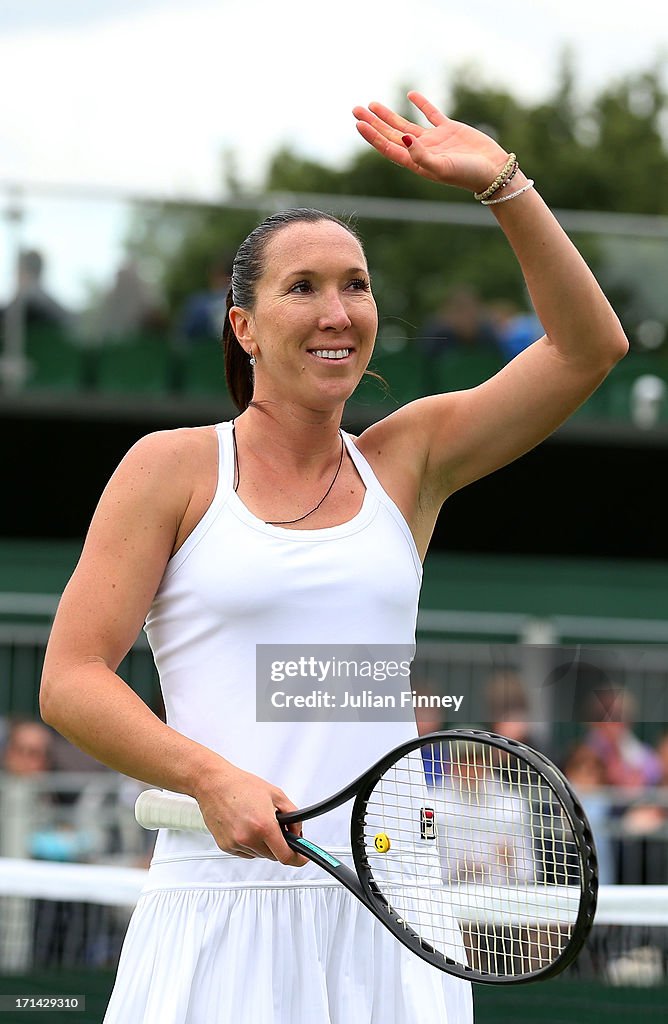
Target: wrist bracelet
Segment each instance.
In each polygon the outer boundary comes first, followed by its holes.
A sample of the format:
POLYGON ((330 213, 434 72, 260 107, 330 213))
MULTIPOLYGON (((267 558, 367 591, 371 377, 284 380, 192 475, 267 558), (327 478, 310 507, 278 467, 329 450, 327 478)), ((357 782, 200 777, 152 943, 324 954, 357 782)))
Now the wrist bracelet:
POLYGON ((530 189, 534 187, 534 180, 530 178, 526 184, 516 191, 508 195, 506 195, 496 199, 482 200, 481 205, 487 206, 499 204, 514 199, 530 189))
POLYGON ((501 171, 487 189, 479 193, 474 193, 474 198, 479 201, 487 200, 507 182, 516 171, 517 167, 517 157, 515 153, 511 153, 501 171))

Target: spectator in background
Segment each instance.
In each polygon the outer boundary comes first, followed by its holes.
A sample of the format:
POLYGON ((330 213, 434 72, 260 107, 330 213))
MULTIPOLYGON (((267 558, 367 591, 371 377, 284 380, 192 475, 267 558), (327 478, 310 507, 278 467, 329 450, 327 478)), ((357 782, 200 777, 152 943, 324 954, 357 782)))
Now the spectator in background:
MULTIPOLYGON (((29 836, 26 854, 37 859, 60 861, 78 861, 92 852, 92 838, 87 830, 73 827, 70 814, 62 809, 72 800, 63 799, 62 795, 46 786, 42 791, 29 791, 27 795, 31 800, 30 815, 32 826, 29 836)), ((54 733, 40 722, 18 718, 10 723, 1 763, 2 770, 9 775, 24 778, 54 771, 54 733)))
POLYGON ((51 760, 53 737, 52 732, 41 723, 30 720, 14 720, 9 725, 2 756, 2 770, 10 774, 20 776, 50 771, 52 764, 51 760))
POLYGON ((656 750, 659 760, 661 768, 661 773, 659 783, 662 787, 668 787, 668 732, 664 732, 659 738, 656 745, 656 750))
POLYGON ((40 252, 34 249, 21 252, 18 259, 16 292, 4 311, 5 324, 13 316, 22 317, 25 325, 28 329, 32 327, 53 326, 68 330, 71 326, 71 314, 55 299, 47 292, 43 284, 44 258, 40 252))
MULTIPOLYGON (((432 745, 423 747, 421 751, 427 786, 431 787, 442 784, 442 778, 443 758, 440 743, 436 749, 432 745)), ((418 735, 423 736, 433 732, 439 731, 447 727, 441 710, 434 707, 417 707, 415 711, 416 724, 418 735)), ((412 686, 414 693, 420 696, 435 696, 435 691, 431 686, 413 681, 412 686)))
POLYGON ((609 800, 602 788, 606 785, 605 765, 601 757, 586 744, 580 743, 573 747, 566 756, 563 765, 564 773, 576 791, 589 820, 594 837, 598 861, 600 884, 614 884, 615 880, 612 846, 608 830, 612 808, 609 800))
POLYGON ((159 301, 150 287, 143 279, 137 265, 131 259, 120 266, 116 273, 114 283, 102 300, 97 310, 93 312, 91 319, 91 328, 95 335, 106 341, 121 341, 141 335, 147 335, 164 332, 167 327, 167 319, 159 301))
POLYGON ((604 784, 628 792, 628 797, 615 798, 611 805, 611 813, 622 833, 622 837, 614 843, 618 865, 617 883, 647 884, 663 880, 664 867, 660 849, 652 837, 662 826, 662 812, 653 799, 642 795, 642 791, 659 783, 663 771, 658 753, 635 734, 632 728, 636 715, 636 706, 632 695, 622 687, 608 684, 606 688, 594 690, 592 703, 593 715, 582 744, 598 755, 604 767, 604 784))
MULTIPOLYGON (((658 808, 660 817, 660 825, 665 828, 668 824, 668 730, 660 736, 656 744, 656 749, 661 765, 661 775, 659 781, 659 785, 661 788, 661 801, 658 808)), ((666 848, 668 852, 668 842, 666 848)))
MULTIPOLYGON (((4 745, 0 767, 5 775, 26 780, 32 776, 45 774, 52 769, 52 750, 53 732, 41 723, 26 719, 10 719, 4 745)), ((19 799, 3 806, 5 813, 2 824, 5 834, 1 846, 6 855, 8 841, 14 855, 34 856, 35 852, 35 843, 42 833, 38 831, 49 821, 53 813, 53 799, 50 791, 34 793, 31 789, 25 793, 22 788, 16 795, 19 799), (20 812, 30 819, 30 830, 27 839, 21 821, 14 820, 19 806, 20 812), (20 850, 15 847, 26 843, 25 849, 20 850), (14 829, 9 840, 10 829, 14 829)))
POLYGON ((485 694, 487 717, 490 731, 525 744, 544 753, 551 757, 550 752, 546 750, 546 743, 536 730, 536 724, 531 721, 530 708, 524 681, 518 672, 506 670, 494 673, 488 681, 485 694))
POLYGON ((440 779, 434 778, 432 793, 448 841, 439 847, 443 881, 448 885, 462 883, 513 886, 539 881, 533 847, 522 823, 528 820, 529 808, 526 799, 504 783, 483 754, 479 746, 465 745, 457 756, 446 765, 440 779))
POLYGON ((208 289, 190 296, 186 301, 181 318, 178 332, 180 340, 188 344, 212 341, 220 341, 226 313, 227 297, 231 281, 231 260, 224 259, 216 262, 210 267, 208 289))
POLYGON ((605 769, 605 785, 631 790, 644 788, 658 783, 662 773, 661 761, 657 752, 638 738, 631 728, 636 713, 635 702, 631 694, 621 687, 609 687, 604 690, 596 690, 592 705, 594 709, 593 719, 583 742, 601 758, 605 769))
MULTIPOLYGON (((110 931, 108 908, 56 899, 34 899, 30 918, 32 966, 36 969, 56 969, 65 964, 70 967, 107 963, 109 939, 100 956, 98 948, 110 931)), ((60 862, 74 862, 88 859, 94 848, 91 830, 73 822, 62 798, 62 794, 46 788, 27 789, 28 806, 23 800, 23 808, 29 821, 28 843, 24 855, 40 860, 60 862)), ((25 778, 53 771, 56 734, 42 723, 30 720, 13 720, 10 725, 1 763, 2 770, 9 775, 25 778)), ((0 824, 7 828, 7 821, 4 817, 0 824)))
POLYGON ((511 300, 502 299, 492 303, 489 307, 490 316, 496 330, 499 347, 506 363, 510 361, 523 350, 544 335, 544 330, 535 313, 531 313, 521 310, 519 306, 511 300))
POLYGON ((427 322, 418 335, 417 344, 426 355, 432 357, 454 350, 465 350, 488 351, 494 353, 500 353, 497 333, 491 320, 474 289, 462 285, 449 290, 435 317, 427 322))

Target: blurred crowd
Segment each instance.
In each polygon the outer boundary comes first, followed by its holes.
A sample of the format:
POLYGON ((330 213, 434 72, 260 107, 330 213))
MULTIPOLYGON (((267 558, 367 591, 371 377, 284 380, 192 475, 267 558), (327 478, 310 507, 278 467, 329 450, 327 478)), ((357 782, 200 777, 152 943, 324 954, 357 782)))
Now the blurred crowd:
POLYGON ((459 285, 447 291, 434 316, 428 319, 417 332, 416 342, 419 349, 426 357, 437 357, 445 353, 456 351, 470 351, 485 352, 499 357, 500 361, 507 362, 543 335, 544 331, 536 315, 511 300, 501 298, 485 304, 473 288, 459 285))
MULTIPOLYGON (((15 372, 22 383, 37 374, 44 350, 39 348, 39 337, 51 347, 58 338, 72 358, 81 357, 78 386, 87 389, 100 387, 98 360, 100 354, 137 353, 141 343, 149 343, 151 368, 139 372, 149 376, 150 390, 180 390, 196 350, 219 345, 232 271, 232 259, 222 253, 203 271, 201 288, 184 297, 177 308, 170 308, 155 281, 130 257, 124 259, 107 287, 96 290, 85 309, 76 313, 57 300, 47 288, 44 258, 38 250, 28 250, 19 254, 14 295, 0 312, 0 370, 0 384, 15 372), (11 362, 24 337, 28 365, 12 371, 11 362), (38 346, 31 352, 31 338, 38 346)), ((413 338, 381 330, 376 348, 376 360, 410 345, 416 360, 417 379, 408 397, 473 386, 486 379, 544 334, 527 292, 523 305, 503 295, 487 302, 469 285, 457 285, 434 297, 432 313, 413 327, 413 338)), ((633 351, 650 356, 635 373, 622 399, 625 412, 639 428, 651 428, 668 416, 668 376, 665 366, 666 325, 647 320, 631 332, 633 351)))
POLYGON ((154 336, 163 340, 186 344, 220 339, 230 278, 230 264, 225 260, 218 260, 211 266, 207 281, 203 281, 202 290, 187 297, 176 317, 171 315, 159 288, 151 282, 132 258, 124 259, 118 267, 111 282, 92 295, 85 309, 75 313, 52 295, 46 284, 46 269, 43 255, 38 250, 27 250, 19 253, 14 294, 0 313, 0 323, 6 332, 19 317, 27 330, 44 327, 58 329, 81 345, 111 344, 154 336))
POLYGON ((0 806, 3 812, 0 818, 0 855, 22 856, 42 860, 65 862, 117 861, 143 866, 147 861, 151 838, 134 824, 133 815, 134 802, 143 785, 115 773, 70 743, 40 720, 18 717, 0 719, 0 806), (9 806, 4 802, 10 783, 26 783, 29 788, 16 790, 20 803, 9 806))
MULTIPOLYGON (((557 760, 589 817, 596 845, 600 884, 665 884, 668 873, 668 729, 652 745, 642 741, 634 729, 634 704, 628 693, 616 687, 606 697, 605 709, 595 720, 581 725, 578 737, 559 751, 545 738, 539 723, 533 723, 521 677, 506 671, 489 679, 487 721, 473 724, 527 744, 557 760)), ((110 863, 148 867, 155 833, 144 832, 134 821, 133 804, 143 785, 108 771, 36 719, 0 719, 0 855, 64 863, 110 863), (23 851, 7 845, 18 809, 22 818, 23 851), (86 781, 102 776, 112 784, 102 790, 86 781), (6 798, 15 785, 14 801, 6 798), (21 783, 30 783, 22 794, 21 783)), ((547 822, 550 837, 541 844, 542 826, 535 825, 533 846, 525 829, 528 799, 503 772, 503 760, 496 768, 484 757, 480 763, 455 762, 446 776, 436 779, 436 761, 425 765, 425 778, 448 842, 439 847, 444 884, 482 882, 494 885, 530 885, 537 880, 568 885, 570 856, 567 834, 560 841, 552 807, 542 798, 531 803, 536 822, 547 822), (506 825, 499 834, 499 819, 506 825)), ((66 900, 36 898, 25 922, 23 953, 34 967, 115 966, 127 921, 127 909, 66 900)), ((419 710, 418 727, 421 734, 448 727, 433 711, 419 710)), ((651 953, 660 961, 650 984, 663 977, 662 961, 665 951, 660 945, 651 953)), ((4 927, 16 928, 16 920, 5 919, 4 927)), ((615 960, 607 950, 600 963, 615 960)), ((484 954, 484 935, 475 948, 484 954)), ((4 957, 0 941, 0 972, 4 957)))
MULTIPOLYGON (((48 270, 43 253, 36 249, 26 249, 18 255, 13 294, 0 313, 5 326, 20 314, 28 327, 46 325, 60 327, 83 343, 102 343, 154 333, 186 345, 220 339, 232 269, 232 258, 224 252, 211 261, 202 276, 200 288, 185 297, 177 309, 170 308, 161 288, 146 269, 131 256, 124 256, 109 283, 93 288, 84 309, 73 311, 52 294, 47 284, 48 270)), ((473 285, 458 283, 444 288, 440 295, 435 293, 432 313, 414 327, 414 337, 420 351, 429 357, 457 350, 495 353, 507 362, 542 335, 543 329, 532 308, 527 291, 522 304, 503 294, 485 301, 473 285)), ((653 351, 662 347, 666 339, 666 326, 654 320, 645 320, 634 330, 634 346, 641 350, 653 351)))
MULTIPOLYGON (((505 671, 492 674, 487 686, 485 720, 476 724, 494 733, 521 742, 545 754, 559 767, 571 784, 588 816, 596 842, 600 884, 665 884, 668 877, 668 724, 662 725, 652 743, 644 742, 637 733, 637 706, 632 694, 624 687, 608 681, 605 689, 596 688, 588 701, 590 721, 571 724, 573 737, 565 742, 554 742, 555 729, 534 721, 524 681, 518 673, 505 671)), ((437 710, 417 709, 418 727, 421 734, 459 725, 445 722, 437 710)), ((433 687, 417 687, 423 693, 433 693, 433 687)))
MULTIPOLYGON (((85 311, 75 314, 55 298, 46 287, 44 258, 37 249, 21 252, 18 262, 15 293, 2 312, 5 328, 19 315, 27 328, 45 326, 56 327, 86 343, 96 340, 111 343, 139 336, 161 335, 184 346, 220 340, 231 277, 231 261, 224 256, 212 263, 200 290, 186 297, 176 315, 170 315, 158 289, 150 284, 132 259, 124 260, 115 273, 113 281, 93 298, 85 311)), ((416 336, 418 350, 428 358, 456 350, 494 353, 507 362, 542 335, 543 330, 535 314, 504 298, 484 304, 473 288, 459 285, 447 291, 431 317, 417 329, 416 336)))
MULTIPOLYGON (((486 719, 473 724, 540 750, 554 761, 569 779, 589 817, 596 840, 601 883, 663 884, 668 876, 668 728, 658 726, 653 743, 641 740, 636 727, 637 707, 631 693, 610 683, 607 690, 596 689, 590 721, 572 725, 573 739, 557 744, 544 724, 534 722, 524 682, 518 673, 506 671, 491 675, 487 689, 486 719)), ((32 825, 25 854, 39 859, 69 861, 117 860, 139 864, 147 862, 153 838, 146 834, 138 841, 134 821, 127 834, 121 822, 131 820, 134 801, 143 784, 117 777, 113 799, 85 781, 103 773, 115 775, 40 722, 26 719, 0 720, 0 796, 7 778, 56 779, 55 783, 38 791, 37 803, 30 808, 32 825), (78 788, 61 786, 57 780, 62 772, 77 772, 78 788)), ((448 726, 438 711, 421 708, 417 713, 421 735, 448 726)), ((0 850, 7 821, 0 818, 0 850)), ((421 693, 430 692, 429 687, 417 687, 421 693)))

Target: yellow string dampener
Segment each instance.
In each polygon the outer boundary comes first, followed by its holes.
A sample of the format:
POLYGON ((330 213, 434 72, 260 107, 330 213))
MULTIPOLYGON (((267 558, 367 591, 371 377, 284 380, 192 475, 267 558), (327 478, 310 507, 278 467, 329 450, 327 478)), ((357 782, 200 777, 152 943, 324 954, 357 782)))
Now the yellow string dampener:
POLYGON ((389 837, 384 833, 379 833, 375 835, 374 844, 377 851, 381 853, 385 853, 389 851, 391 844, 389 837))

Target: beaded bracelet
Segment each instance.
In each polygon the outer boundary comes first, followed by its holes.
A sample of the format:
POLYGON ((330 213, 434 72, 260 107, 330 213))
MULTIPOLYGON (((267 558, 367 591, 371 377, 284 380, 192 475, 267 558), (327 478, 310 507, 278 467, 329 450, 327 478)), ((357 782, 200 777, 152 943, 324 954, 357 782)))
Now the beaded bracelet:
POLYGON ((474 193, 474 198, 479 201, 487 200, 497 191, 516 173, 517 167, 517 159, 516 154, 511 153, 501 171, 487 189, 479 193, 474 193))
POLYGON ((516 175, 519 171, 519 164, 516 160, 512 169, 506 180, 494 191, 498 191, 502 188, 508 185, 510 182, 516 175))
POLYGON ((512 193, 496 199, 482 200, 480 205, 488 206, 502 203, 513 199, 517 197, 530 189, 534 186, 534 179, 529 179, 527 183, 519 189, 512 193))

